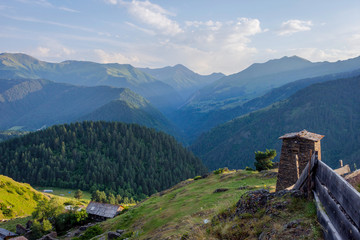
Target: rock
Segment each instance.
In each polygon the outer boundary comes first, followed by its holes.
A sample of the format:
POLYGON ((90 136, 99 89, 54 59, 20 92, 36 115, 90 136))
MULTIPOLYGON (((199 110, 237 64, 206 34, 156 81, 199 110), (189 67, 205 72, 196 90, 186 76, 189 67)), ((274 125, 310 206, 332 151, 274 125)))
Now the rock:
POLYGON ((26 224, 26 229, 30 229, 32 227, 33 223, 30 219, 26 224))
POLYGON ((284 229, 295 228, 300 224, 300 221, 298 220, 294 220, 288 223, 283 226, 284 229))
POLYGON ((220 189, 216 189, 213 193, 216 193, 228 191, 230 189, 224 188, 218 188, 220 189))
POLYGON ((81 231, 85 231, 88 227, 86 226, 82 226, 78 229, 81 231))
POLYGON ((108 238, 109 240, 112 239, 120 238, 121 236, 122 235, 116 232, 108 232, 108 238))
POLYGON ((17 224, 16 227, 16 234, 20 235, 24 235, 28 230, 20 224, 17 224))
POLYGON ((208 177, 211 173, 206 173, 201 176, 203 179, 208 177))
POLYGON ((116 232, 120 234, 120 235, 124 233, 126 231, 124 230, 118 229, 120 230, 116 230, 116 232))

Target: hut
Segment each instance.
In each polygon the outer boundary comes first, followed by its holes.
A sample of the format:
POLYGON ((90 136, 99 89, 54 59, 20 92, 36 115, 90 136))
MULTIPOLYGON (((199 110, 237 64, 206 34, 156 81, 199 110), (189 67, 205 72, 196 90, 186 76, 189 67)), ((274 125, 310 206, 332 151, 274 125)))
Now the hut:
POLYGON ((14 233, 2 228, 0 228, 0 240, 5 240, 18 236, 16 233, 14 233))
POLYGON ((298 179, 306 165, 310 160, 312 155, 316 150, 318 153, 318 159, 321 160, 321 149, 320 140, 325 136, 319 134, 308 132, 307 130, 303 130, 299 132, 289 133, 284 135, 279 138, 283 140, 282 144, 278 176, 276 186, 276 191, 282 190, 287 188, 293 185, 298 179))
POLYGON ((113 218, 121 212, 124 208, 124 207, 120 205, 108 204, 106 203, 90 202, 86 209, 87 212, 90 217, 97 220, 105 220, 111 218, 113 218))

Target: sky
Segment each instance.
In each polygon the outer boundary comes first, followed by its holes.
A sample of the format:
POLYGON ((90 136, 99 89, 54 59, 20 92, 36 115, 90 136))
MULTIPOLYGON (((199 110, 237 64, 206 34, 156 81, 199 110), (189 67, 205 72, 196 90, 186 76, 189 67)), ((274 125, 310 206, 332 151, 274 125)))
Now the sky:
POLYGON ((130 0, 0 0, 0 52, 25 53, 43 61, 56 62, 67 60, 81 60, 108 63, 130 64, 136 67, 157 68, 182 64, 194 71, 201 74, 220 72, 227 74, 237 73, 255 62, 266 62, 267 60, 296 55, 314 62, 343 60, 360 56, 360 0, 354 0, 226 0, 154 0, 148 1, 130 0))

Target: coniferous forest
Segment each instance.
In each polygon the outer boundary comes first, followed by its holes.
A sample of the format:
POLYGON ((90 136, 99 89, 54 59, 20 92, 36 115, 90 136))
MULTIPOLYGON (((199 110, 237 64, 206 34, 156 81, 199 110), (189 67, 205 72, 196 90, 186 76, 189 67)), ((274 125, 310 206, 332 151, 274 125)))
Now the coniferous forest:
POLYGON ((180 181, 207 172, 201 161, 169 135, 134 124, 126 124, 118 122, 93 122, 85 121, 85 122, 53 126, 45 130, 35 132, 24 136, 0 143, 0 173, 13 178, 18 181, 27 182, 35 186, 49 186, 67 188, 73 188, 94 191, 99 189, 126 197, 133 197, 137 200, 142 199, 146 196, 170 187, 180 181))

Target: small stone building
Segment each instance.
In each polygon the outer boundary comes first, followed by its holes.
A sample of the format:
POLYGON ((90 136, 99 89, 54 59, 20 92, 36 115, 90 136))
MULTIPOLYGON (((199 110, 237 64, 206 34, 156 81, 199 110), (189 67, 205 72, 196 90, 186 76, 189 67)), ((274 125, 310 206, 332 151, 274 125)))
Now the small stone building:
POLYGON ((86 209, 87 212, 90 217, 97 220, 105 220, 109 218, 113 218, 121 212, 124 208, 123 206, 119 205, 115 205, 111 204, 94 202, 90 202, 86 209))
POLYGON ((299 132, 289 133, 284 135, 279 138, 283 140, 279 165, 279 169, 276 187, 276 191, 282 190, 287 188, 295 184, 304 169, 311 158, 312 154, 316 151, 318 152, 318 159, 321 160, 321 149, 320 140, 325 136, 309 132, 307 130, 303 130, 299 132))

